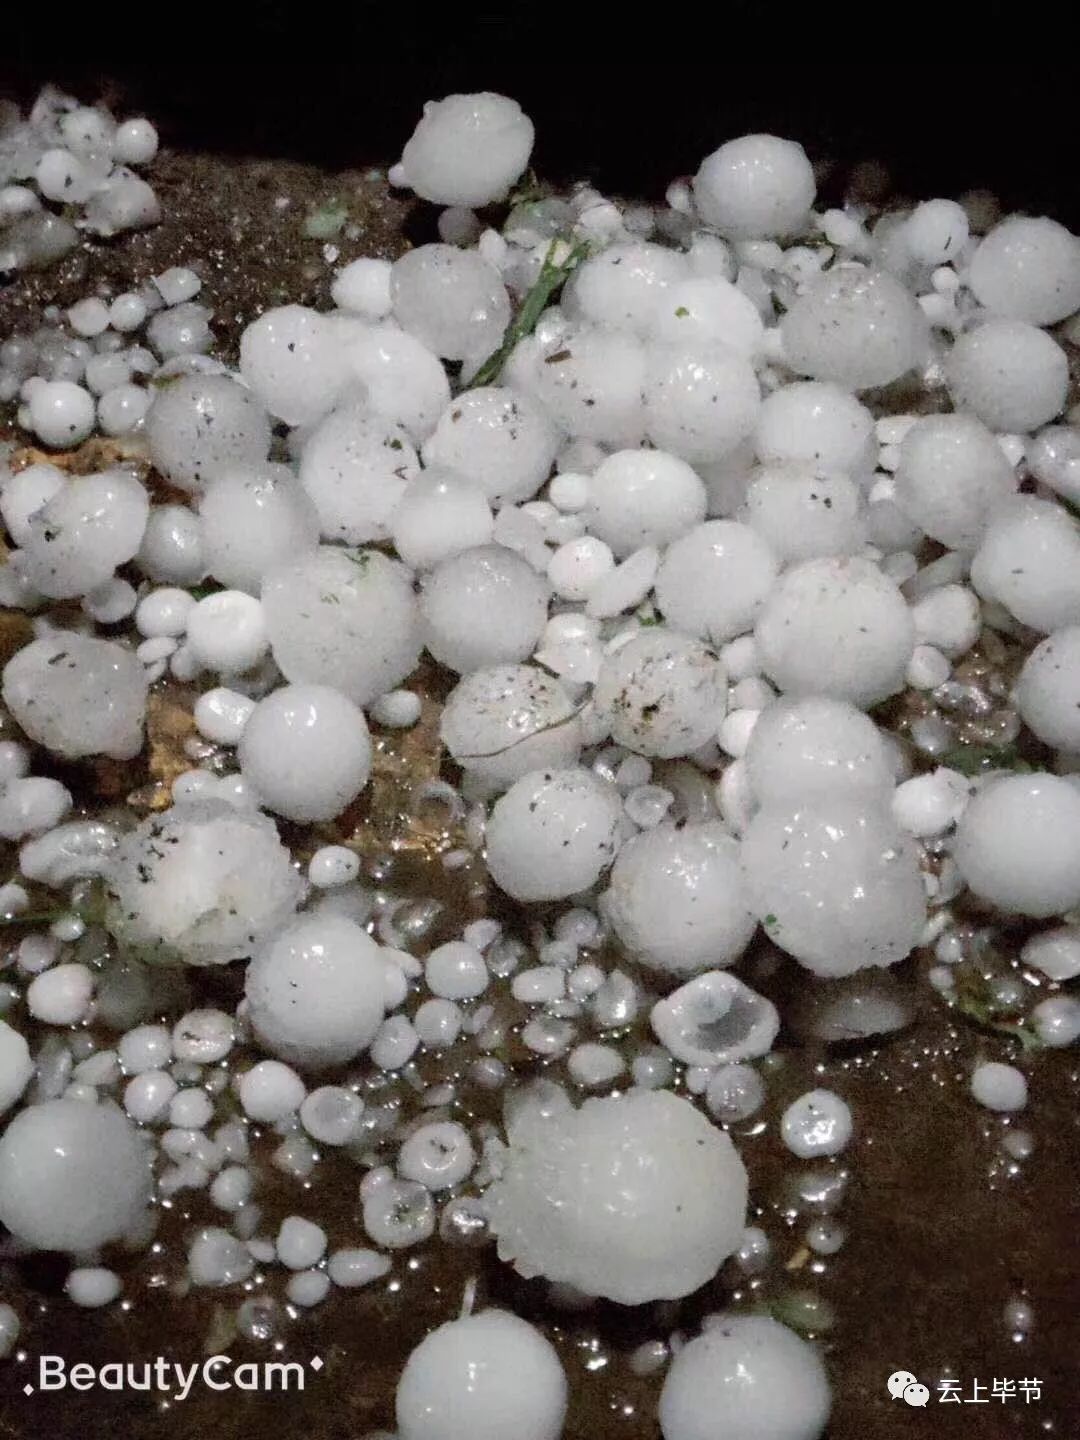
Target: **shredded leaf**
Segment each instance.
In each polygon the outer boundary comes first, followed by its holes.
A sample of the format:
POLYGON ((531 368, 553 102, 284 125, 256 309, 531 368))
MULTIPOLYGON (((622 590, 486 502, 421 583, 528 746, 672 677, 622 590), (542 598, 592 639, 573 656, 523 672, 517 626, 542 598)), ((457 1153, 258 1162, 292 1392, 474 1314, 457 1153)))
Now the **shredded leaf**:
POLYGON ((567 242, 561 237, 556 237, 550 243, 537 279, 526 295, 516 315, 512 320, 499 347, 481 366, 467 388, 474 388, 494 383, 517 343, 533 332, 541 315, 551 300, 578 266, 590 253, 585 242, 576 242, 563 261, 557 263, 555 257, 560 247, 567 242))

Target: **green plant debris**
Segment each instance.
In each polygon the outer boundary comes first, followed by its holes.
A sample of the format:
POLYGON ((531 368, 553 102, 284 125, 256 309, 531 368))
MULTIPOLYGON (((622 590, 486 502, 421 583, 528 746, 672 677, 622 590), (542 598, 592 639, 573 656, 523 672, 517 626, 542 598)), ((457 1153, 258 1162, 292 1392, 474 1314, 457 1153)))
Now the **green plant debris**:
POLYGON ((991 770, 1006 769, 1021 773, 1029 773, 1033 767, 1020 756, 1015 746, 1011 745, 1000 747, 973 745, 960 745, 947 752, 939 758, 939 764, 968 776, 976 776, 991 770))
POLYGON ((304 222, 304 232, 309 238, 323 240, 333 239, 340 234, 348 219, 348 210, 344 203, 336 199, 332 199, 325 204, 309 213, 304 222))
POLYGON ((574 243, 562 261, 555 260, 559 250, 569 243, 562 237, 556 237, 550 243, 538 276, 508 327, 500 345, 480 367, 467 388, 474 388, 494 383, 517 343, 533 332, 544 310, 572 273, 589 254, 588 244, 581 242, 574 243))

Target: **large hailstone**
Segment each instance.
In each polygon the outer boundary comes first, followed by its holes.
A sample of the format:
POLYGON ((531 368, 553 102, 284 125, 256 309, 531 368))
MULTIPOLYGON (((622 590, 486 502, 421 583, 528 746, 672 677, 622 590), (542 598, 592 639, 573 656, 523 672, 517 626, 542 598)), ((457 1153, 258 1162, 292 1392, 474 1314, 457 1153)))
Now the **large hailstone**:
POLYGON ((688 341, 651 347, 647 363, 643 391, 646 432, 655 446, 691 462, 716 461, 728 456, 754 429, 761 403, 760 386, 750 360, 742 353, 719 342, 688 341))
POLYGON ((264 1046, 279 1058, 303 1067, 320 1068, 347 1063, 368 1047, 383 1022, 387 989, 386 966, 379 947, 361 926, 342 915, 323 913, 300 916, 259 947, 248 966, 245 989, 251 1023, 264 1046))
POLYGON ((533 653, 548 620, 549 583, 512 549, 498 545, 485 545, 466 550, 442 560, 425 579, 420 601, 425 646, 436 660, 461 674, 494 665, 525 660, 533 653))
POLYGON ((750 630, 777 577, 780 565, 768 541, 748 525, 731 520, 713 520, 684 531, 668 548, 657 573, 655 585, 657 603, 667 622, 676 629, 698 636, 716 645, 750 630))
POLYGON ((549 476, 561 441, 560 432, 542 408, 529 395, 501 385, 472 388, 454 397, 441 416, 423 451, 426 466, 436 462, 460 473, 478 486, 495 506, 531 500, 549 476))
POLYGON ((826 471, 816 466, 791 462, 783 465, 766 466, 756 472, 748 488, 742 517, 783 562, 795 562, 822 556, 842 556, 860 552, 866 540, 865 506, 860 488, 847 474, 826 471))
POLYGON ((486 1192, 485 1201, 499 1254, 527 1278, 538 1276, 628 1305, 684 1297, 708 1282, 739 1243, 745 1222, 747 1183, 746 1171, 730 1138, 710 1124, 690 1102, 669 1092, 632 1091, 619 1097, 587 1099, 579 1111, 567 1108, 545 1115, 539 1106, 525 1105, 509 1125, 509 1145, 501 1176, 486 1192))
POLYGON ((237 755, 245 779, 250 781, 257 799, 269 809, 289 819, 302 822, 328 821, 336 817, 358 796, 366 784, 371 770, 371 745, 364 713, 338 690, 316 685, 285 685, 258 702, 243 729, 237 755))
POLYGON ((201 965, 223 963, 247 956, 260 939, 282 926, 299 905, 305 888, 270 818, 214 799, 181 803, 148 818, 122 839, 106 866, 106 926, 124 946, 148 959, 201 965))
POLYGON ((828 1420, 832 1399, 825 1370, 817 1350, 789 1329, 768 1316, 732 1315, 723 1317, 675 1354, 664 1381, 659 1403, 659 1418, 664 1440, 818 1440, 828 1420))
POLYGON ((644 546, 664 546, 705 519, 707 498, 705 486, 689 464, 675 456, 653 449, 621 450, 603 460, 589 479, 585 517, 589 533, 609 545, 617 558, 622 559, 644 546))
POLYGON ((569 316, 609 328, 634 330, 646 336, 654 327, 654 314, 667 289, 689 274, 686 254, 651 242, 613 243, 586 260, 571 277, 562 293, 560 306, 569 316))
POLYGON ((1044 743, 1072 754, 1080 752, 1080 626, 1072 625, 1056 631, 1038 645, 1025 660, 1016 689, 1016 702, 1023 720, 1044 743))
POLYGON ((504 665, 480 669, 463 678, 448 695, 440 716, 440 735, 452 758, 465 770, 494 785, 505 787, 529 772, 546 768, 563 769, 576 763, 584 741, 579 711, 559 679, 532 665, 504 665))
POLYGON ((978 301, 991 313, 1039 326, 1053 325, 1080 309, 1080 241, 1063 226, 1047 217, 1010 216, 997 225, 980 241, 970 262, 968 282, 978 301))
POLYGON ((701 641, 663 627, 649 627, 604 658, 593 696, 597 715, 605 721, 615 742, 641 754, 669 758, 691 754, 714 736, 727 708, 727 674, 714 652, 701 641))
POLYGON ((500 888, 516 899, 525 901, 558 900, 589 889, 612 862, 621 837, 622 805, 618 789, 589 770, 576 768, 559 771, 536 771, 522 777, 495 803, 486 828, 486 857, 491 877, 500 888))
POLYGON ((926 918, 926 898, 915 848, 876 799, 863 796, 824 796, 792 806, 770 806, 757 813, 743 836, 741 858, 749 902, 772 940, 817 975, 834 977, 846 975, 867 966, 888 966, 906 957, 919 941, 926 918))
POLYGON ((786 805, 817 798, 825 800, 838 795, 872 797, 885 804, 891 797, 895 778, 886 745, 876 725, 863 712, 843 701, 821 696, 801 698, 780 697, 765 707, 756 721, 744 755, 750 786, 758 803, 786 805))
POLYGON ((217 471, 208 481, 199 506, 204 563, 209 574, 226 587, 258 595, 263 576, 274 567, 317 549, 320 523, 313 504, 288 467, 271 463, 256 467, 231 466, 217 471))
POLYGON ((1017 320, 988 320, 958 337, 944 365, 950 391, 957 409, 970 410, 993 431, 1030 432, 1054 419, 1066 405, 1069 381, 1068 357, 1062 347, 1041 329, 1017 320))
POLYGON ((920 363, 926 350, 927 323, 912 294, 893 276, 858 265, 836 266, 812 280, 786 313, 780 325, 785 361, 794 371, 820 381, 831 381, 857 392, 890 384, 920 363))
POLYGON ((22 1034, 0 1019, 0 1115, 10 1108, 21 1095, 34 1072, 34 1064, 31 1058, 28 1044, 22 1034))
POLYGON ((441 412, 450 400, 449 382, 443 364, 418 338, 392 324, 366 324, 354 316, 339 312, 326 317, 344 348, 345 359, 351 379, 365 390, 369 410, 391 424, 401 425, 415 444, 431 435, 441 412))
POLYGON ((447 244, 437 243, 415 247, 393 263, 391 274, 391 291, 395 318, 404 330, 415 335, 434 353, 447 360, 483 359, 498 349, 510 319, 510 302, 499 271, 477 252, 447 244))
POLYGON ((353 380, 338 329, 325 316, 309 308, 292 304, 267 310, 242 332, 239 363, 243 378, 270 412, 291 426, 312 424, 328 413, 353 380))
POLYGON ((1014 471, 993 434, 974 417, 958 414, 928 416, 916 421, 903 440, 895 480, 897 505, 928 535, 953 549, 973 550, 981 540, 994 509, 1014 492, 1017 483, 1014 471))
POLYGON ((636 835, 622 846, 611 874, 610 885, 604 897, 605 913, 626 949, 646 965, 678 976, 732 963, 744 951, 756 928, 739 867, 739 846, 719 821, 681 825, 665 823, 636 835))
POLYGON ((508 1311, 488 1310, 444 1323, 426 1336, 408 1357, 396 1394, 396 1423, 400 1440, 530 1440, 560 1440, 567 1406, 567 1380, 556 1350, 537 1328, 508 1311))
POLYGON ((63 758, 74 759, 101 754, 120 760, 130 760, 141 750, 148 688, 144 668, 133 653, 119 643, 89 638, 70 632, 52 631, 18 651, 4 668, 2 686, 4 703, 29 737, 63 758))
POLYGON ((1004 911, 1042 918, 1059 915, 1080 904, 1080 791, 1065 778, 1038 772, 1030 774, 1000 776, 989 780, 971 800, 959 822, 953 854, 962 876, 974 893, 1004 911))
POLYGON ((122 1112, 111 1104, 57 1099, 22 1110, 9 1124, 0 1141, 0 1220, 18 1239, 35 1248, 84 1253, 121 1237, 135 1225, 150 1198, 151 1180, 149 1157, 135 1128, 122 1112))
POLYGON ((251 391, 229 376, 195 374, 174 379, 157 391, 146 420, 147 441, 154 466, 176 486, 198 493, 217 468, 230 465, 259 466, 268 456, 271 442, 271 421, 264 407, 251 391))
POLYGON ((366 705, 399 684, 417 664, 422 646, 418 608, 408 570, 374 549, 355 552, 325 545, 309 556, 269 572, 262 586, 263 611, 275 661, 289 680, 328 685, 343 692, 358 705, 366 705))
POLYGON ((792 567, 780 579, 765 602, 757 621, 755 635, 764 671, 785 693, 804 695, 824 693, 865 708, 901 690, 915 643, 915 625, 906 601, 895 582, 866 559, 851 557, 814 559, 792 567))
POLYGON ((18 562, 23 576, 41 594, 60 600, 82 596, 106 583, 120 565, 135 557, 144 536, 150 504, 144 487, 134 476, 118 469, 71 479, 29 519, 18 562))
POLYGON ((702 220, 733 240, 776 238, 793 234, 804 225, 817 192, 812 167, 803 147, 796 142, 767 134, 750 134, 728 141, 703 160, 693 182, 694 202, 702 220))
POLYGON ((333 411, 319 423, 304 442, 299 465, 299 481, 314 504, 324 540, 357 544, 387 538, 394 513, 410 481, 419 471, 418 456, 402 426, 370 413, 364 402, 354 402, 333 411))
POLYGON ((1057 503, 1026 494, 1012 498, 1001 506, 989 523, 971 565, 971 583, 982 598, 998 602, 1024 624, 1045 634, 1080 621, 1080 532, 1074 519, 1057 503))
POLYGON ((440 205, 478 207, 502 200, 527 166, 534 139, 534 126, 515 100, 490 92, 456 94, 425 104, 423 115, 405 146, 400 164, 391 172, 392 183, 409 186, 423 198, 440 205))

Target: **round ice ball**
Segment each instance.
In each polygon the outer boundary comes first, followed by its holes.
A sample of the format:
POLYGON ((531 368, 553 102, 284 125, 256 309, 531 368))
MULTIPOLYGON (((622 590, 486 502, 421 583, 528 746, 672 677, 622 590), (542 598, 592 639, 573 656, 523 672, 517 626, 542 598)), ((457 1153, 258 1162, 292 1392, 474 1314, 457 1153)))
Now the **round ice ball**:
POLYGON ((621 450, 603 460, 589 480, 586 517, 589 533, 608 544, 617 558, 623 558, 645 545, 663 546, 705 519, 707 497, 704 484, 687 462, 659 449, 621 450))
POLYGON ((461 552, 439 563, 425 580, 420 601, 425 646, 437 661, 462 674, 487 666, 524 660, 534 651, 547 621, 549 590, 547 581, 516 553, 500 545, 487 545, 461 552))
POLYGON ((970 410, 992 430, 1024 433, 1050 422, 1065 406, 1069 381, 1068 360, 1062 347, 1042 330, 1018 320, 990 320, 958 337, 944 364, 949 388, 958 409, 970 410))
POLYGON ((350 383, 351 376, 338 332, 325 316, 307 307, 293 304, 267 310, 242 332, 240 348, 240 368, 242 377, 269 412, 292 426, 313 424, 327 413, 350 383))
POLYGON ((858 265, 832 268, 809 283, 784 316, 780 326, 785 360, 795 372, 820 381, 832 381, 857 392, 890 384, 922 362, 928 330, 922 313, 909 291, 890 275, 858 265))
POLYGON ((122 1236, 135 1225, 150 1198, 151 1180, 149 1158, 132 1123, 112 1104, 59 1099, 25 1108, 10 1123, 0 1139, 0 1219, 18 1239, 35 1248, 85 1253, 122 1236))
POLYGON ((940 266, 957 259, 969 237, 969 219, 963 207, 955 201, 937 198, 918 204, 900 228, 901 246, 918 266, 940 266))
POLYGON ((771 806, 795 805, 801 802, 838 796, 875 798, 883 803, 891 798, 894 777, 887 747, 876 725, 861 711, 844 701, 818 695, 800 699, 780 698, 763 708, 755 724, 744 757, 751 788, 759 804, 771 806))
POLYGON ((303 822, 329 821, 341 813, 362 792, 371 770, 371 745, 363 712, 343 694, 324 685, 285 685, 258 702, 244 727, 237 753, 243 775, 251 784, 261 804, 288 819, 303 822))
POLYGON ((404 567, 375 550, 354 551, 324 546, 311 555, 269 571, 262 585, 263 612, 275 661, 289 681, 330 685, 363 707, 394 688, 415 668, 422 648, 420 616, 410 574, 404 567))
POLYGON ((975 894, 1004 911, 1042 918, 1059 915, 1080 903, 1080 791, 1067 780, 1044 772, 993 777, 975 794, 958 823, 954 857, 964 879, 975 894))
POLYGON ((914 844, 896 827, 880 800, 863 795, 835 796, 830 794, 790 806, 772 805, 757 812, 744 833, 741 857, 749 902, 771 939, 817 975, 837 977, 871 965, 887 966, 907 956, 918 942, 926 917, 925 893, 914 844))
POLYGON ((397 1388, 396 1419, 400 1440, 503 1440, 512 1435, 517 1440, 560 1440, 567 1406, 567 1381, 556 1350, 537 1328, 508 1311, 488 1310, 447 1322, 428 1334, 409 1356, 397 1388))
POLYGON ((499 272, 476 251, 463 250, 456 246, 438 243, 419 246, 403 254, 392 266, 391 283, 394 317, 404 330, 417 336, 433 353, 449 360, 483 359, 498 348, 510 319, 510 302, 499 272))
POLYGON ((752 478, 740 518, 766 541, 776 556, 787 563, 825 556, 842 556, 858 553, 866 541, 867 527, 862 493, 854 481, 841 472, 830 472, 811 465, 790 462, 784 465, 769 465, 758 470, 752 478))
POLYGON ((570 278, 562 293, 560 305, 572 317, 609 328, 628 329, 647 335, 653 328, 656 308, 670 288, 687 275, 686 256, 672 249, 649 242, 616 242, 587 259, 570 278))
POLYGON ((977 299, 992 314, 1041 326, 1056 324, 1080 309, 1080 240, 1059 223, 1045 217, 1036 218, 1013 215, 999 223, 978 244, 969 267, 968 282, 977 299))
POLYGON ((532 665, 507 665, 481 668, 462 678, 447 697, 440 717, 440 735, 451 756, 463 769, 496 786, 507 786, 531 771, 543 769, 560 770, 575 764, 583 745, 583 731, 577 708, 559 679, 532 665))
POLYGON ((387 539, 397 506, 409 482, 419 471, 418 456, 403 427, 371 414, 363 403, 355 402, 335 410, 317 425, 304 442, 299 465, 299 481, 314 504, 324 540, 356 544, 387 539))
POLYGON ((901 690, 915 643, 914 621, 900 589, 869 560, 854 558, 817 558, 792 567, 783 575, 766 600, 756 624, 755 635, 765 673, 785 692, 803 695, 821 692, 864 708, 901 690))
POLYGON ((437 464, 430 465, 407 483, 392 515, 391 534, 394 547, 401 559, 414 570, 428 570, 452 556, 488 543, 493 535, 494 519, 487 496, 477 484, 452 470, 437 464))
POLYGON ((530 901, 561 899, 589 889, 613 861, 621 835, 622 807, 620 793, 611 783, 586 770, 574 768, 557 771, 534 771, 522 777, 495 803, 486 828, 486 857, 491 877, 500 888, 517 900, 530 901))
POLYGON ((767 1315, 730 1315, 721 1318, 677 1352, 665 1378, 659 1402, 659 1418, 664 1440, 819 1440, 828 1421, 831 1405, 830 1387, 818 1352, 794 1332, 767 1315))
POLYGON ((348 1063, 368 1047, 383 1021, 387 969, 379 947, 359 924, 341 915, 325 912, 298 917, 265 941, 255 950, 247 971, 245 989, 251 1023, 260 1040, 272 1054, 301 1067, 320 1068, 348 1063))
POLYGON ((190 586, 203 579, 206 572, 203 550, 201 521, 193 511, 182 505, 164 505, 151 508, 136 563, 143 574, 160 584, 190 586))
POLYGON ((146 490, 134 476, 118 469, 71 479, 29 519, 19 558, 23 575, 35 589, 53 599, 67 599, 81 596, 109 581, 117 567, 134 557, 142 541, 150 508, 146 490))
MULTIPOLYGON (((617 447, 639 444, 646 429, 641 397, 646 381, 646 351, 639 338, 628 332, 603 329, 580 322, 539 348, 534 338, 520 342, 511 360, 511 373, 518 376, 514 383, 524 385, 545 409, 554 423, 569 435, 617 447)), ((673 448, 658 440, 663 449, 673 448)))
POLYGON ((0 1018, 0 1116, 9 1109, 22 1094, 36 1069, 26 1040, 19 1031, 0 1018))
POLYGON ((716 654, 701 641, 665 627, 649 627, 605 657, 592 695, 597 713, 609 727, 614 742, 642 754, 667 758, 691 754, 714 736, 727 708, 726 673, 716 654))
POLYGON ((247 956, 262 937, 277 930, 291 916, 302 898, 304 887, 272 820, 253 810, 241 809, 222 800, 187 801, 150 817, 123 837, 110 858, 105 875, 107 900, 106 925, 123 946, 149 960, 198 964, 219 964, 247 956))
POLYGON ((902 510, 928 535, 953 549, 972 550, 979 544, 994 509, 1016 489, 1016 475, 995 438, 975 417, 959 414, 928 416, 916 421, 902 441, 899 466, 895 474, 896 500, 902 510))
POLYGON ((655 588, 657 603, 668 625, 718 645, 750 629, 779 572, 779 564, 771 547, 754 529, 733 520, 713 520, 692 528, 669 546, 657 573, 655 588))
POLYGON ((1023 494, 1003 503, 990 521, 971 565, 971 582, 979 595, 1002 605, 1022 623, 1045 634, 1080 621, 1080 531, 1072 517, 1056 503, 1023 494))
POLYGON ((404 149, 395 183, 406 184, 424 199, 446 206, 484 206, 502 199, 527 166, 534 139, 534 126, 515 100, 488 91, 475 94, 456 94, 425 104, 424 113, 404 149))
POLYGON ((689 461, 716 461, 730 454, 754 429, 761 402, 760 387, 752 365, 745 355, 718 342, 693 341, 652 347, 647 362, 643 391, 646 433, 655 446, 689 461))
POLYGON ((877 462, 878 448, 872 414, 846 387, 823 381, 801 381, 779 387, 763 400, 753 434, 754 450, 763 464, 805 461, 827 471, 838 471, 859 477, 872 473, 877 462))
POLYGON ((424 448, 425 464, 443 464, 476 484, 495 506, 532 499, 549 476, 561 442, 560 430, 530 395, 504 386, 480 386, 456 396, 444 410, 424 448))
POLYGON ((259 467, 222 467, 208 480, 199 505, 204 563, 208 572, 223 585, 258 595, 263 576, 274 567, 316 549, 319 538, 319 520, 313 505, 287 466, 266 463, 259 467))
POLYGON ((817 192, 812 168, 804 148, 796 142, 765 134, 750 134, 726 143, 703 160, 693 182, 694 202, 701 219, 730 239, 777 238, 800 231, 807 218, 817 192))
POLYGON ((144 668, 133 653, 117 642, 93 639, 72 632, 52 631, 19 650, 3 669, 2 691, 5 704, 29 737, 67 760, 102 754, 118 760, 132 760, 142 747, 148 687, 144 668))
POLYGON ((689 1101, 672 1093, 635 1090, 617 1097, 588 1099, 579 1110, 560 1108, 549 1114, 537 1105, 524 1105, 509 1127, 509 1149, 501 1177, 486 1191, 485 1201, 501 1259, 512 1262, 520 1274, 569 1284, 586 1293, 629 1304, 684 1297, 708 1282, 740 1242, 747 1203, 746 1171, 729 1137, 709 1123, 689 1101))
POLYGON ((666 822, 631 838, 620 849, 602 903, 618 938, 632 955, 652 968, 681 976, 732 963, 745 950, 756 928, 740 870, 738 844, 719 820, 681 825, 666 822))
POLYGON ((449 383, 442 363, 418 338, 390 324, 368 325, 351 316, 326 316, 343 347, 351 388, 358 382, 366 391, 367 405, 372 413, 404 428, 413 442, 418 444, 429 436, 450 398, 449 383))
POLYGON ((1016 689, 1016 701, 1023 720, 1041 740, 1057 749, 1072 753, 1080 753, 1080 625, 1071 625, 1054 632, 1039 644, 1025 660, 1016 689))
MULTIPOLYGON (((1029 470, 1040 482, 1056 492, 1075 506, 1080 505, 1080 429, 1067 425, 1055 425, 1044 429, 1027 445, 1025 457, 1029 470)), ((0 499, 0 511, 4 502, 0 499)))
POLYGON ((692 342, 719 343, 752 359, 760 353, 764 344, 764 325, 759 311, 751 299, 731 281, 719 275, 704 275, 673 281, 653 299, 650 331, 658 340, 674 343, 692 342))
POLYGON ((225 375, 196 373, 173 380, 157 391, 146 421, 146 435, 153 464, 173 485, 197 493, 216 468, 223 465, 260 466, 270 451, 271 427, 267 411, 250 389, 225 375))

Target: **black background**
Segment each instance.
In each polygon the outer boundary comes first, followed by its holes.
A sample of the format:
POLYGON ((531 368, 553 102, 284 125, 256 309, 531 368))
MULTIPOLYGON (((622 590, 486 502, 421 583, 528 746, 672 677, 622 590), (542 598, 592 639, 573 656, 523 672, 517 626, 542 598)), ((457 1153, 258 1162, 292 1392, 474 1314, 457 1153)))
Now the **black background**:
POLYGON ((669 3, 587 5, 575 0, 536 0, 530 6, 428 11, 414 4, 228 3, 213 7, 176 0, 150 0, 139 7, 103 3, 74 18, 46 6, 11 13, 0 46, 0 88, 25 99, 49 77, 90 99, 112 84, 126 107, 152 115, 168 143, 190 148, 303 159, 336 167, 394 160, 425 99, 458 90, 492 88, 517 97, 537 124, 536 170, 557 181, 587 174, 612 191, 658 198, 670 177, 692 172, 703 155, 734 134, 763 129, 801 139, 816 159, 885 160, 901 193, 925 197, 989 185, 1009 204, 1080 223, 1080 97, 1075 79, 1077 36, 1067 14, 1042 3, 844 7, 817 0, 797 6, 739 3, 698 7, 669 3))

